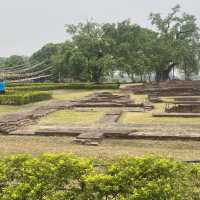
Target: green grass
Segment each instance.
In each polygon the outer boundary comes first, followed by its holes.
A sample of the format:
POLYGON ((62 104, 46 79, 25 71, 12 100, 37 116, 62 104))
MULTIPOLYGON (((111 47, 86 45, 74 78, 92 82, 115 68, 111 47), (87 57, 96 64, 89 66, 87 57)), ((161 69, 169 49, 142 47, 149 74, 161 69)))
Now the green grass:
POLYGON ((141 86, 145 84, 141 83, 137 83, 123 84, 124 83, 120 84, 120 88, 123 88, 131 86, 141 86))
POLYGON ((86 157, 92 157, 104 159, 112 159, 119 156, 129 155, 134 156, 141 156, 149 154, 153 154, 175 158, 181 160, 192 160, 199 159, 200 155, 200 142, 190 141, 169 141, 135 140, 111 140, 105 139, 100 145, 95 147, 91 146, 78 145, 71 143, 74 138, 66 137, 48 137, 26 136, 0 136, 0 154, 1 156, 17 154, 21 153, 30 154, 36 155, 46 153, 74 153, 74 154, 86 157))
MULTIPOLYGON (((155 109, 150 112, 138 113, 129 112, 123 113, 122 117, 120 118, 120 122, 124 124, 177 124, 181 125, 188 124, 188 125, 199 124, 200 122, 200 118, 188 118, 180 117, 176 118, 172 117, 163 117, 159 118, 157 117, 153 117, 152 114, 154 112, 164 112, 165 108, 165 103, 156 103, 155 105, 154 103, 155 109)), ((137 102, 144 102, 147 97, 147 95, 131 95, 131 98, 135 100, 137 102)), ((164 99, 167 100, 171 100, 172 98, 173 97, 168 97, 164 99)))
POLYGON ((92 93, 91 91, 83 90, 78 91, 72 90, 67 91, 65 90, 61 90, 59 91, 54 91, 53 96, 54 99, 61 100, 75 100, 80 99, 91 94, 92 93))
POLYGON ((10 113, 19 111, 20 109, 20 107, 18 106, 14 106, 0 105, 0 116, 3 115, 10 113))
POLYGON ((91 112, 80 112, 72 110, 62 110, 53 113, 43 118, 39 121, 39 125, 52 125, 69 124, 89 124, 97 122, 101 117, 103 117, 104 112, 103 111, 91 112))
POLYGON ((128 112, 123 114, 120 120, 121 123, 126 124, 172 124, 183 125, 185 124, 190 125, 199 124, 200 122, 200 118, 189 118, 177 117, 179 118, 171 117, 162 117, 160 118, 156 117, 152 117, 152 113, 151 112, 141 113, 134 113, 128 112))
POLYGON ((148 95, 137 95, 131 94, 130 98, 133 100, 134 100, 135 103, 142 103, 148 99, 148 95))

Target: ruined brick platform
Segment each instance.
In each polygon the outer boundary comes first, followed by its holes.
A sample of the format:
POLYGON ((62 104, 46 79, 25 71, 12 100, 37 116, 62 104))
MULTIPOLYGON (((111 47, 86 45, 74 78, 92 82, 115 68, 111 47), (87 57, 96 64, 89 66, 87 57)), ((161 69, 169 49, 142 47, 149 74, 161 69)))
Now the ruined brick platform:
POLYGON ((74 106, 75 107, 144 107, 144 104, 142 103, 134 103, 134 102, 130 97, 129 95, 123 94, 113 94, 109 92, 97 92, 90 95, 82 100, 78 101, 74 106))
MULTIPOLYGON (((114 124, 110 126, 101 125, 103 126, 94 127, 88 126, 84 127, 64 126, 44 126, 38 127, 38 129, 32 132, 31 136, 35 135, 36 136, 45 136, 68 137, 74 137, 74 142, 77 143, 89 145, 98 145, 104 139, 140 139, 163 140, 187 140, 200 141, 200 125, 194 126, 179 126, 179 129, 176 130, 177 126, 169 125, 170 126, 164 125, 124 125, 114 124)), ((27 131, 20 133, 14 132, 10 135, 19 135, 23 136, 27 131)))
POLYGON ((170 113, 165 112, 161 113, 153 113, 152 116, 155 117, 183 117, 187 118, 194 117, 200 117, 200 113, 178 113, 174 112, 170 113))
POLYGON ((38 106, 32 110, 30 112, 29 110, 27 111, 20 112, 8 114, 0 117, 0 133, 4 133, 6 134, 16 130, 24 126, 30 125, 31 124, 36 120, 49 114, 56 111, 64 109, 70 108, 74 105, 72 102, 66 101, 53 101, 48 104, 49 105, 42 106, 38 106))
POLYGON ((136 94, 147 94, 151 96, 195 96, 200 96, 200 81, 186 81, 174 80, 171 80, 167 81, 162 81, 158 83, 157 82, 147 83, 140 85, 136 85, 128 86, 123 88, 122 91, 126 91, 135 93, 136 94))

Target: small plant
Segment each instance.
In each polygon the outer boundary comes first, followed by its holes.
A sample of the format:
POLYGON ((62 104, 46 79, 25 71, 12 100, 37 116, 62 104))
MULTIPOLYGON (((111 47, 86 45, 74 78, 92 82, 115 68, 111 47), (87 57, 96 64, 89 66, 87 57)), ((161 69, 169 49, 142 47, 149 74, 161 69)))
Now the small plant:
POLYGON ((4 94, 1 94, 0 97, 0 104, 3 105, 21 105, 30 103, 39 101, 51 99, 52 96, 51 93, 43 91, 36 91, 26 92, 22 91, 14 92, 8 91, 4 94))

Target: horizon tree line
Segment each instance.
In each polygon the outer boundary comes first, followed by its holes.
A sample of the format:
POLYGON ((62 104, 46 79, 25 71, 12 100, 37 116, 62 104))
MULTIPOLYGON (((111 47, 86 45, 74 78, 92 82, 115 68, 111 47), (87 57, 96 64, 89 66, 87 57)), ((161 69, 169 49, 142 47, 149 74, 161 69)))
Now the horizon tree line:
POLYGON ((68 81, 101 82, 106 81, 106 77, 113 77, 117 70, 121 76, 127 75, 134 83, 139 76, 140 81, 151 81, 153 76, 156 81, 170 80, 170 73, 176 69, 181 73, 183 73, 186 80, 190 80, 193 74, 198 74, 200 67, 200 34, 197 20, 194 16, 181 11, 179 4, 170 11, 168 15, 163 17, 160 13, 151 13, 149 18, 153 28, 145 28, 133 23, 129 19, 118 23, 98 23, 89 21, 75 25, 69 24, 65 26, 66 31, 71 37, 63 43, 54 44, 50 43, 46 45, 36 52, 30 58, 26 57, 14 55, 8 58, 0 58, 0 65, 4 67, 11 67, 23 64, 33 64, 45 61, 46 66, 54 66, 49 73, 53 74, 51 81, 68 81))

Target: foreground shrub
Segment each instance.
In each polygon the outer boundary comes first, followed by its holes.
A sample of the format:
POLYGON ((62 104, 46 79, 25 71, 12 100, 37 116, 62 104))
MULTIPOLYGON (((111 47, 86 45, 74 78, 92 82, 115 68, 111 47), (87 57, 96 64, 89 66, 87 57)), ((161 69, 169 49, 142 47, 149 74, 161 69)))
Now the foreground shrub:
POLYGON ((109 200, 113 199, 120 200, 174 200, 181 200, 200 199, 198 188, 199 171, 198 166, 196 167, 171 160, 156 157, 134 158, 125 158, 116 160, 103 165, 99 165, 100 160, 96 166, 97 161, 77 157, 72 155, 56 155, 49 154, 36 157, 21 155, 8 157, 0 160, 0 199, 5 200, 92 200, 109 200))
POLYGON ((43 91, 37 91, 25 92, 19 91, 21 92, 7 92, 4 94, 0 94, 0 105, 21 105, 30 103, 39 101, 51 99, 52 96, 51 93, 43 91))

